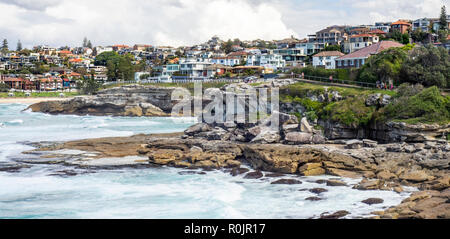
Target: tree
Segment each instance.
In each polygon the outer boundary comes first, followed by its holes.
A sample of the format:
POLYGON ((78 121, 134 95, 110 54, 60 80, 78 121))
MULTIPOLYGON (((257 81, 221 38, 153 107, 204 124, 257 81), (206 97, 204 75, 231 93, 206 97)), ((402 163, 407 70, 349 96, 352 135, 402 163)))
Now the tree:
POLYGON ((93 46, 90 40, 89 40, 86 45, 86 47, 90 48, 91 50, 93 47, 93 46))
POLYGON ((22 44, 20 40, 18 40, 17 45, 16 51, 18 52, 22 51, 22 44))
POLYGON ((229 39, 228 41, 222 44, 222 50, 227 54, 231 52, 232 50, 233 42, 229 39))
POLYGON ((387 34, 387 38, 390 39, 394 40, 401 43, 403 42, 403 35, 400 31, 396 30, 393 31, 387 34))
POLYGON ((112 51, 108 51, 110 52, 104 52, 96 56, 96 57, 94 61, 94 65, 99 66, 105 66, 107 65, 107 61, 114 58, 119 56, 116 52, 112 51))
POLYGON ((3 83, 0 83, 0 92, 8 92, 10 88, 7 84, 3 83))
POLYGON ((439 30, 438 33, 438 37, 440 42, 442 43, 446 43, 447 41, 448 34, 448 30, 439 30))
POLYGON ((408 33, 406 33, 402 34, 402 36, 401 43, 406 45, 407 44, 411 43, 410 42, 409 35, 408 33))
POLYGON ((92 52, 92 56, 97 56, 98 52, 97 53, 97 49, 98 48, 94 47, 92 52))
POLYGON ((443 6, 442 6, 441 10, 440 19, 439 17, 440 30, 448 30, 448 26, 447 17, 446 9, 445 5, 443 6))
POLYGON ((9 50, 8 46, 8 42, 7 39, 4 39, 2 45, 1 49, 2 53, 7 53, 9 50))
POLYGON ((424 47, 418 47, 410 51, 401 69, 401 78, 404 82, 415 83, 419 83, 425 86, 436 86, 444 88, 450 87, 450 56, 448 52, 445 48, 428 45, 424 47))
POLYGON ((84 37, 82 47, 87 47, 88 42, 87 37, 84 37))
POLYGON ((80 91, 82 94, 86 94, 91 95, 97 93, 100 87, 100 84, 96 81, 95 80, 93 74, 92 76, 92 73, 90 77, 82 77, 82 79, 81 80, 77 82, 77 87, 80 91))
POLYGON ((330 45, 326 46, 323 50, 324 51, 337 51, 342 52, 341 46, 337 45, 330 45))
POLYGON ((446 9, 445 5, 441 7, 441 12, 439 20, 439 26, 438 34, 440 42, 444 43, 448 41, 447 40, 449 32, 448 26, 446 9))
POLYGON ((419 28, 417 29, 412 32, 411 33, 411 37, 414 41, 415 42, 420 42, 424 43, 428 38, 428 34, 425 32, 424 32, 419 28))
POLYGON ((370 57, 361 69, 359 73, 359 80, 366 82, 370 82, 374 83, 380 81, 387 83, 391 82, 395 83, 400 81, 400 73, 403 63, 407 57, 407 50, 404 48, 390 48, 390 49, 383 51, 376 55, 370 57))

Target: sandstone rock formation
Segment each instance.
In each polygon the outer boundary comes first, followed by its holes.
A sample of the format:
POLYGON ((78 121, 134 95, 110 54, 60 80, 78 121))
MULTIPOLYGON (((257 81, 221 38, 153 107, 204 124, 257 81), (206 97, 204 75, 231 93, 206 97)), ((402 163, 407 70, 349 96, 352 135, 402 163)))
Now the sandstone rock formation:
POLYGON ((176 88, 170 88, 150 86, 132 85, 128 85, 99 91, 97 95, 93 96, 79 96, 67 101, 63 101, 43 102, 31 105, 29 108, 34 112, 42 112, 52 114, 65 114, 88 115, 92 115, 131 116, 169 116, 172 109, 173 103, 171 100, 171 93, 176 88))

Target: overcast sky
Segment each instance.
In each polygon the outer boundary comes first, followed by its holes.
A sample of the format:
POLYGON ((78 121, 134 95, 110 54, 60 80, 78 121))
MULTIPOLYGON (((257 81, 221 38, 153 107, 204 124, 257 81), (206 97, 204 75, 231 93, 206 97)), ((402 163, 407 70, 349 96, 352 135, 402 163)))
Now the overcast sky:
POLYGON ((24 46, 29 48, 42 43, 52 46, 80 46, 85 35, 94 45, 135 44, 170 45, 176 46, 198 44, 210 39, 214 34, 224 39, 239 38, 243 40, 256 39, 270 40, 287 38, 292 35, 302 38, 329 25, 340 24, 372 24, 376 21, 394 21, 398 19, 415 19, 423 17, 438 17, 441 6, 445 4, 450 15, 450 0, 279 0, 0 0, 0 39, 7 38, 10 44, 10 48, 15 49, 17 40, 20 39, 24 46))

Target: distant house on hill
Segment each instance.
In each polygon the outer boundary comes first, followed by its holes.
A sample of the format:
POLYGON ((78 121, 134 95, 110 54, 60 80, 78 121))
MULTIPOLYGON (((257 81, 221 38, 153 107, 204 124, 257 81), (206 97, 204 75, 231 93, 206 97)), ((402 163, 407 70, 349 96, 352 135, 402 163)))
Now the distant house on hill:
POLYGON ((352 35, 349 40, 344 42, 344 52, 347 53, 351 53, 371 45, 375 43, 379 42, 379 36, 375 35, 367 34, 360 34, 358 35, 352 35))
POLYGON ((357 51, 344 56, 340 57, 336 59, 336 68, 358 68, 365 64, 366 60, 371 56, 379 53, 384 50, 395 47, 403 47, 404 45, 400 43, 393 41, 383 41, 376 43, 357 51))
POLYGON ((313 56, 313 66, 316 67, 321 67, 327 69, 334 69, 336 68, 335 63, 336 58, 346 55, 338 51, 323 51, 313 56))
POLYGON ((391 29, 393 31, 398 31, 403 34, 408 32, 412 26, 413 25, 405 21, 401 20, 398 21, 393 23, 392 22, 391 29))

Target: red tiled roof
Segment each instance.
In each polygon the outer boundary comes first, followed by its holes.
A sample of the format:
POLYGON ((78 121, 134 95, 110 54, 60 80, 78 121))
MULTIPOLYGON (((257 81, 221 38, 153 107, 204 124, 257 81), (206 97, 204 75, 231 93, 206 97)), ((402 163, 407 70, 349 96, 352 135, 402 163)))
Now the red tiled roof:
POLYGON ((112 47, 123 48, 131 48, 129 46, 125 45, 115 45, 112 47))
POLYGON ((372 55, 377 54, 382 51, 391 48, 396 47, 400 47, 405 46, 402 44, 397 42, 391 41, 382 41, 377 43, 359 50, 357 51, 341 57, 336 60, 340 60, 358 58, 367 58, 372 55))
POLYGON ((69 74, 69 76, 81 76, 81 74, 75 72, 71 72, 73 73, 69 74))
POLYGON ((398 21, 391 24, 392 25, 412 25, 410 23, 403 21, 399 21, 401 20, 398 21))
POLYGON ((367 28, 357 28, 350 31, 355 32, 366 32, 370 30, 367 28))
POLYGON ((72 52, 67 50, 63 50, 58 53, 62 54, 72 54, 72 52))
POLYGON ((387 33, 379 29, 375 29, 371 31, 370 30, 369 34, 387 34, 387 33))
POLYGON ((228 55, 229 56, 238 56, 249 55, 249 53, 247 52, 240 51, 238 52, 233 52, 228 55))
POLYGON ((7 77, 3 79, 3 81, 8 82, 17 82, 24 81, 24 79, 20 78, 7 77))
POLYGON ((43 83, 50 82, 50 83, 54 83, 56 79, 57 82, 62 82, 62 79, 60 78, 40 78, 39 81, 43 83))

